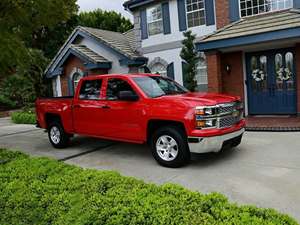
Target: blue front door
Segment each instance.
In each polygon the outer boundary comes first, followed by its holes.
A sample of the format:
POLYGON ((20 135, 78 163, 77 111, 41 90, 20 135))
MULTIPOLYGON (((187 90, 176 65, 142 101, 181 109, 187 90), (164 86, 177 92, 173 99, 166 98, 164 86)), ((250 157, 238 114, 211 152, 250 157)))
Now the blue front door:
POLYGON ((246 83, 248 92, 248 98, 249 114, 255 115, 256 114, 296 114, 296 87, 295 60, 294 49, 280 49, 278 50, 266 51, 246 54, 247 79, 246 83))

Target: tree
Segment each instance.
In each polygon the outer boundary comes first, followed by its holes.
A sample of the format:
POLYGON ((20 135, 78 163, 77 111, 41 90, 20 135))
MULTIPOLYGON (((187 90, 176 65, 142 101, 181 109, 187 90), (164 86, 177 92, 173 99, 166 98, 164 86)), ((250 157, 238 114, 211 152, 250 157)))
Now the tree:
POLYGON ((133 25, 130 20, 124 17, 119 13, 112 11, 104 11, 100 9, 99 9, 89 12, 81 12, 78 17, 78 25, 90 27, 107 30, 124 33, 125 32, 133 28, 133 25))
POLYGON ((183 33, 185 39, 182 41, 183 47, 180 54, 181 58, 183 59, 185 64, 183 74, 185 75, 184 78, 184 83, 187 89, 191 91, 195 91, 197 84, 195 77, 196 75, 196 69, 198 58, 198 54, 195 48, 194 41, 196 37, 197 36, 193 35, 191 31, 188 31, 183 33))
POLYGON ((1 0, 0 5, 0 76, 4 76, 15 72, 16 66, 23 66, 27 67, 30 55, 29 48, 40 48, 40 44, 39 41, 41 36, 46 37, 48 32, 53 30, 59 23, 66 23, 71 17, 77 13, 78 7, 75 0, 1 0))

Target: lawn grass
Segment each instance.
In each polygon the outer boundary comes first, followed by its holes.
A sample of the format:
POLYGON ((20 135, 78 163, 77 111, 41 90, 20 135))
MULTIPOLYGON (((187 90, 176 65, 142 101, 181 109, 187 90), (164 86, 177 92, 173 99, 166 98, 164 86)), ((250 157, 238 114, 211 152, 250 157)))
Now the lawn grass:
POLYGON ((116 225, 145 224, 154 225, 171 224, 175 225, 180 224, 192 225, 196 224, 215 225, 247 224, 256 225, 297 225, 295 220, 272 209, 263 209, 252 206, 239 206, 228 201, 226 197, 218 193, 204 194, 187 190, 180 186, 172 184, 167 184, 160 186, 149 184, 133 178, 122 176, 116 172, 100 171, 84 169, 46 158, 32 158, 20 153, 15 153, 0 148, 0 224, 14 225, 35 224, 41 225, 45 224, 64 225, 92 225, 101 224, 116 225))

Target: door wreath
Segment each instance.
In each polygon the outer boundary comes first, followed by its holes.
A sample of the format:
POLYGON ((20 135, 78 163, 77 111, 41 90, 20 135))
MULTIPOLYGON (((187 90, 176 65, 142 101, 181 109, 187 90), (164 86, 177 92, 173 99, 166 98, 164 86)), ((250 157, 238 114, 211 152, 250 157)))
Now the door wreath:
POLYGON ((252 75, 253 79, 257 82, 263 81, 265 79, 266 75, 264 72, 264 71, 257 69, 256 69, 252 71, 252 75))
POLYGON ((291 79, 292 77, 292 73, 290 69, 289 68, 285 68, 281 67, 278 71, 277 69, 276 75, 277 73, 277 79, 281 81, 287 81, 291 79))

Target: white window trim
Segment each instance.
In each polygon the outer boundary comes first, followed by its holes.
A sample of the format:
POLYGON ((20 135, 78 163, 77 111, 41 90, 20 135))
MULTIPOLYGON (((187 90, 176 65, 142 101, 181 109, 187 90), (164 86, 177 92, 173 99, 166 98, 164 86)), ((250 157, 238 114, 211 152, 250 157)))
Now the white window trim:
MULTIPOLYGON (((197 85, 207 85, 208 83, 208 82, 207 73, 206 75, 206 79, 207 81, 205 82, 198 82, 198 79, 197 81, 197 85)), ((196 70, 199 71, 197 70, 205 69, 207 72, 207 66, 197 66, 196 70)), ((198 76, 198 74, 195 75, 198 76)))
POLYGON ((206 25, 206 11, 205 4, 205 0, 203 0, 203 9, 193 10, 188 12, 187 7, 187 0, 185 0, 185 4, 186 16, 186 24, 187 28, 191 28, 195 27, 204 26, 206 25), (204 15, 205 23, 198 26, 194 26, 190 27, 188 25, 188 14, 191 13, 199 11, 203 11, 204 9, 204 15))
POLYGON ((61 83, 60 79, 60 75, 59 75, 54 78, 52 80, 53 96, 56 97, 60 97, 62 96, 61 83))
POLYGON ((147 8, 146 12, 147 22, 147 32, 149 37, 152 36, 158 35, 163 33, 163 17, 162 6, 161 4, 157 4, 153 6, 152 6, 148 8, 147 8), (154 8, 156 8, 157 7, 161 7, 161 19, 151 20, 153 21, 149 22, 149 16, 148 18, 149 12, 150 10, 154 8), (149 29, 149 24, 156 23, 156 22, 160 22, 161 20, 162 24, 162 32, 160 33, 154 34, 150 34, 149 29))
POLYGON ((247 16, 244 16, 242 17, 241 10, 241 0, 237 1, 239 2, 239 14, 240 18, 241 18, 245 18, 259 15, 263 15, 266 14, 280 11, 290 9, 294 7, 294 0, 292 0, 292 6, 289 8, 279 9, 266 12, 255 14, 247 16))

